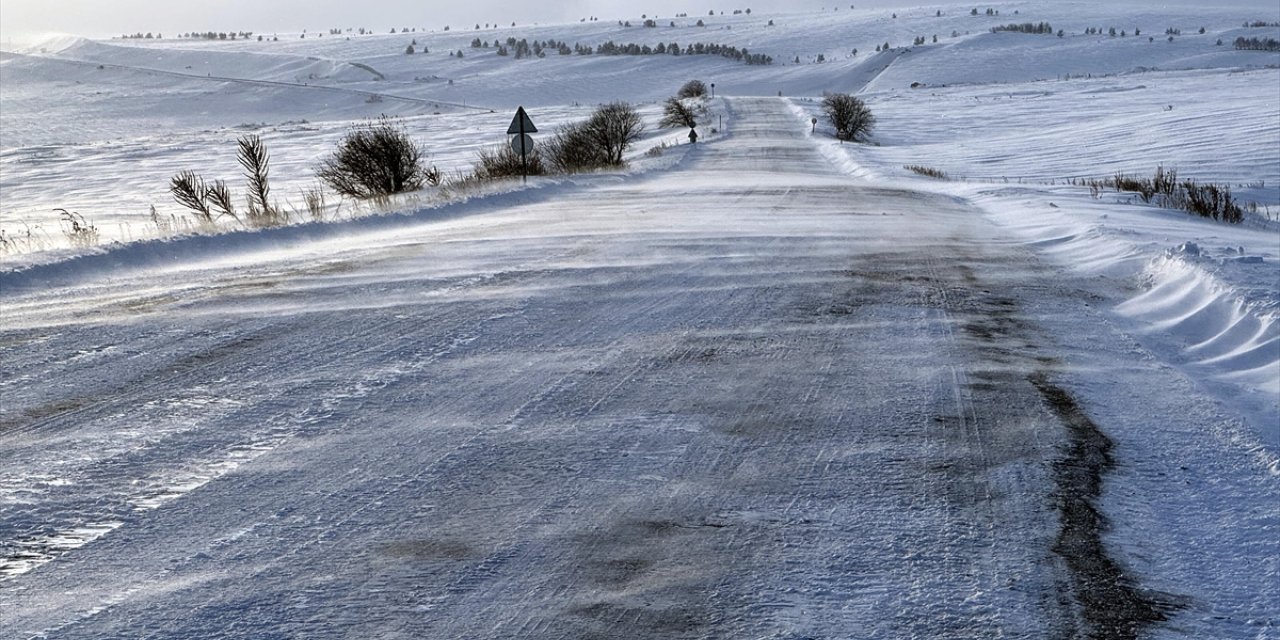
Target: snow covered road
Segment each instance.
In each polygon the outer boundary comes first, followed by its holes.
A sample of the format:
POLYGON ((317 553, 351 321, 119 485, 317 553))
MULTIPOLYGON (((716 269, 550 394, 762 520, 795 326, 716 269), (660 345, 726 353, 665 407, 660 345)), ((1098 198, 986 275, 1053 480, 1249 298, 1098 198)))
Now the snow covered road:
MULTIPOLYGON (((1010 239, 967 203, 942 196, 866 186, 832 168, 783 100, 734 99, 731 137, 692 149, 676 170, 597 184, 514 207, 316 244, 155 269, 119 270, 56 288, 5 292, 0 357, 0 638, 826 638, 1131 637, 1178 605, 1227 612, 1227 621, 1187 622, 1232 635, 1276 600, 1276 587, 1241 585, 1230 560, 1214 559, 1221 574, 1196 577, 1206 599, 1145 593, 1119 569, 1140 561, 1107 544, 1097 510, 1122 520, 1130 502, 1098 503, 1115 446, 1088 417, 1090 402, 1071 394, 1109 375, 1124 392, 1098 394, 1100 409, 1184 384, 1174 369, 1142 365, 1140 349, 1092 307, 1098 296, 1010 239)), ((1220 522, 1160 512, 1149 523, 1171 547, 1220 531, 1220 522)), ((1198 422, 1208 410, 1192 389, 1183 400, 1137 411, 1162 425, 1198 422)), ((1243 567, 1275 551, 1276 543, 1256 540, 1234 561, 1243 567)), ((1257 475, 1245 468, 1222 482, 1248 483, 1257 475)))

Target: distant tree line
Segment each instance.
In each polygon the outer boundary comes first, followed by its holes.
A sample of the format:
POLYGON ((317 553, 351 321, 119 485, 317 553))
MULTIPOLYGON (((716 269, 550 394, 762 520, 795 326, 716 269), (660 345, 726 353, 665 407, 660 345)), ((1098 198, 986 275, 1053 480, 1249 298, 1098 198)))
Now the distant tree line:
POLYGON ((1272 38, 1265 38, 1251 37, 1253 38, 1237 37, 1234 42, 1234 48, 1240 50, 1280 51, 1280 40, 1272 38))
POLYGON ((1012 23, 1005 25, 999 25, 991 28, 991 33, 1004 32, 1017 32, 1033 34, 1053 34, 1053 29, 1049 22, 1032 23, 1031 22, 1018 24, 1012 23))
MULTIPOLYGON (((493 46, 497 48, 497 54, 501 56, 513 55, 517 59, 532 57, 544 58, 548 50, 553 50, 562 55, 570 55, 574 51, 564 42, 552 39, 541 41, 536 40, 531 43, 526 39, 517 40, 513 37, 508 37, 504 44, 495 39, 493 46)), ((491 44, 487 41, 482 41, 478 38, 474 38, 471 42, 471 48, 489 48, 491 44)))
MULTIPOLYGON (((635 44, 618 44, 610 41, 595 46, 594 53, 600 55, 716 55, 733 60, 744 62, 749 65, 769 65, 773 63, 773 57, 763 54, 751 53, 748 49, 713 43, 702 43, 690 44, 683 48, 677 43, 673 42, 668 44, 660 43, 653 47, 635 44)), ((584 55, 591 53, 590 47, 586 47, 578 53, 584 55)))
POLYGON ((253 36, 253 32, 242 31, 238 32, 223 32, 207 31, 205 32, 192 32, 179 34, 178 38, 214 40, 235 40, 238 38, 247 39, 253 36))
MULTIPOLYGON (((1109 27, 1106 34, 1111 37, 1127 37, 1127 31, 1122 29, 1118 31, 1115 27, 1109 27)), ((1092 27, 1085 30, 1085 35, 1101 35, 1103 32, 1101 28, 1097 27, 1092 27)), ((1135 28, 1133 34, 1135 36, 1141 36, 1141 28, 1135 28)))
POLYGON ((566 42, 557 40, 531 41, 509 37, 504 42, 496 40, 492 42, 475 37, 469 45, 473 48, 487 48, 496 47, 496 54, 502 56, 512 56, 517 59, 528 57, 544 58, 549 50, 561 55, 600 55, 613 56, 626 55, 637 56, 660 55, 717 55, 751 65, 771 65, 774 59, 766 54, 751 53, 748 49, 713 43, 697 43, 682 47, 677 43, 660 43, 655 46, 630 43, 622 44, 609 41, 593 46, 575 43, 571 46, 566 42))

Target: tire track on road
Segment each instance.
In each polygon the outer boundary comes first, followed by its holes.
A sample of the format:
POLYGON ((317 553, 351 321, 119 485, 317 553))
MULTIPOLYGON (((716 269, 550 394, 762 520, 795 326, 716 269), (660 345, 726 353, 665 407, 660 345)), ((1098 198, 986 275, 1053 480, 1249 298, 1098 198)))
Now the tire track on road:
MULTIPOLYGON (((1144 592, 1112 556, 1100 536, 1108 525, 1096 504, 1106 474, 1113 466, 1110 439, 1090 420, 1070 394, 1050 381, 1059 364, 1043 346, 1052 342, 1020 309, 1015 290, 1003 295, 991 292, 1000 287, 982 282, 973 266, 996 258, 965 256, 968 250, 956 248, 962 262, 953 271, 961 277, 952 287, 960 293, 959 299, 947 295, 945 286, 940 297, 949 317, 948 326, 958 325, 971 348, 981 354, 984 362, 976 372, 981 382, 971 382, 963 371, 957 372, 956 394, 983 398, 982 405, 995 406, 1001 401, 991 397, 996 392, 1025 394, 1025 387, 1034 388, 1053 417, 1066 430, 1067 440, 1060 444, 1061 457, 1053 462, 1054 500, 1060 526, 1052 549, 1069 569, 1070 585, 1061 585, 1074 604, 1063 612, 1065 619, 1075 619, 1074 630, 1058 630, 1063 637, 1085 637, 1098 640, 1135 640, 1147 626, 1167 620, 1167 613, 1175 609, 1173 596, 1144 592)), ((972 400, 962 403, 972 422, 961 426, 977 431, 977 439, 999 419, 999 414, 980 410, 972 400)), ((981 468, 993 467, 987 453, 980 450, 981 468)), ((942 272, 933 260, 931 274, 937 278, 942 272)), ((992 494, 988 485, 985 500, 989 502, 992 494)), ((1038 284, 1020 283, 1019 288, 1038 284)), ((993 552, 991 567, 997 566, 993 552)))

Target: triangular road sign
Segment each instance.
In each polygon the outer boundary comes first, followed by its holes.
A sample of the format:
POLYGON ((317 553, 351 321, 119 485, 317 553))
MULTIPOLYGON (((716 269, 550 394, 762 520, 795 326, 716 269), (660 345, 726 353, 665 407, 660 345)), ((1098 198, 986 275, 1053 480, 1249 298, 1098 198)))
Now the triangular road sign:
POLYGON ((515 115, 507 132, 510 135, 516 135, 537 132, 537 129, 521 105, 515 115))

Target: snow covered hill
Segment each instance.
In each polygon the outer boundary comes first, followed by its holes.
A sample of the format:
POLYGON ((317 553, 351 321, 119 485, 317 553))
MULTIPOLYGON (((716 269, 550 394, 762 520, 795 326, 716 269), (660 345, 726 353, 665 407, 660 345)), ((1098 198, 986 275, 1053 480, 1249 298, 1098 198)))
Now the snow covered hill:
POLYGON ((574 116, 563 109, 620 99, 650 105, 672 94, 683 81, 695 77, 716 84, 722 94, 815 97, 826 91, 852 91, 868 100, 883 123, 877 138, 890 166, 939 158, 953 176, 1043 181, 1154 170, 1159 163, 1206 182, 1263 186, 1237 191, 1245 200, 1280 209, 1274 91, 1279 61, 1274 53, 1235 50, 1228 44, 1239 34, 1274 35, 1277 29, 1243 29, 1243 22, 1276 17, 1237 8, 1161 10, 1084 3, 999 5, 1000 15, 972 15, 956 7, 849 11, 711 16, 659 20, 656 27, 623 26, 613 21, 364 35, 280 34, 230 41, 186 39, 89 41, 67 37, 0 60, 0 191, 0 228, 12 242, 0 260, 13 265, 32 259, 12 255, 66 245, 54 208, 79 211, 108 241, 154 236, 151 205, 165 218, 183 213, 167 194, 168 177, 192 166, 233 177, 238 173, 232 153, 219 152, 247 131, 263 136, 278 168, 272 179, 297 208, 300 192, 314 185, 313 167, 351 122, 385 113, 403 116, 446 172, 469 167, 478 147, 502 144, 505 119, 521 103, 550 125, 574 116), (722 44, 771 55, 774 65, 753 67, 712 55, 563 56, 549 50, 544 58, 497 56, 495 45, 509 38, 595 47, 604 42, 664 45, 722 44), (988 32, 995 25, 1045 20, 1064 32, 1063 37, 988 32), (1127 36, 1085 35, 1114 26, 1127 36), (1185 33, 1166 41, 1167 28, 1185 33))
POLYGON ((0 626, 0 637, 975 637, 1280 638, 1280 203, 1280 53, 1232 49, 1237 35, 1277 36, 1278 9, 1016 2, 991 5, 997 16, 954 6, 664 18, 648 28, 638 16, 579 23, 365 35, 273 34, 231 41, 62 39, 0 57, 0 626), (498 184, 460 196, 423 191, 379 208, 343 202, 329 218, 271 230, 161 233, 152 220, 180 220, 167 180, 183 168, 238 181, 233 143, 243 133, 261 134, 272 157, 272 189, 294 206, 315 183, 313 168, 352 123, 383 113, 399 115, 447 175, 470 167, 478 150, 502 144, 514 107, 525 105, 544 136, 609 99, 636 102, 650 127, 626 171, 498 184), (1159 166, 1230 189, 1253 208, 1239 226, 1209 221, 1071 181, 1151 173, 1159 166), (500 57, 489 44, 509 37, 580 44, 723 44, 774 57, 759 67, 710 55, 500 57), (682 145, 684 131, 655 129, 660 102, 692 77, 716 84, 698 146, 682 145), (870 144, 840 144, 820 117, 823 91, 856 92, 879 120, 870 144), (73 209, 101 231, 100 245, 71 246, 52 209, 73 209), (994 25, 1044 21, 1063 36, 989 32, 994 25), (908 164, 946 173, 945 181, 916 175, 908 164))

